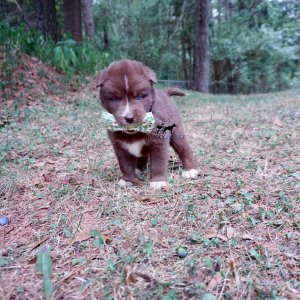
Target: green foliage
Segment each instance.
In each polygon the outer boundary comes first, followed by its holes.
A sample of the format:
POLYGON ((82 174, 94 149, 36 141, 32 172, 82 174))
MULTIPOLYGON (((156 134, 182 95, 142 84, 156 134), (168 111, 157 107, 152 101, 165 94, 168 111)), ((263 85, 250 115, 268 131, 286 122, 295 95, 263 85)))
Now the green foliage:
POLYGON ((93 242, 93 245, 97 248, 101 248, 103 246, 104 242, 103 237, 100 231, 96 230, 91 230, 90 234, 91 236, 91 237, 95 238, 93 242))
POLYGON ((31 29, 26 28, 24 24, 17 26, 11 26, 5 22, 0 22, 0 44, 6 51, 10 51, 14 52, 20 50, 24 53, 35 56, 41 58, 46 61, 50 59, 52 54, 52 50, 54 46, 54 42, 50 40, 45 41, 41 35, 37 32, 31 29))
MULTIPOLYGON (((210 91, 217 93, 250 93, 275 91, 297 86, 300 80, 299 60, 300 44, 299 24, 300 8, 296 1, 260 1, 253 1, 235 0, 228 2, 212 0, 209 29, 210 33, 210 91)), ((109 46, 114 58, 128 57, 142 61, 157 71, 158 79, 177 80, 186 80, 188 84, 193 81, 194 71, 195 23, 195 1, 173 0, 160 1, 150 0, 144 1, 120 0, 111 2, 103 1, 95 3, 96 37, 98 44, 104 43, 101 38, 106 31, 109 41, 109 46)))
POLYGON ((202 300, 216 300, 217 298, 217 297, 210 293, 205 293, 202 298, 202 300))
POLYGON ((54 64, 58 67, 65 72, 68 72, 68 70, 73 69, 75 65, 76 67, 77 61, 77 57, 74 51, 73 47, 76 42, 72 40, 65 40, 67 41, 59 42, 57 45, 54 49, 54 64))
POLYGON ((27 28, 23 25, 17 26, 11 26, 7 23, 2 22, 0 25, 0 45, 4 52, 4 61, 2 66, 0 75, 1 79, 1 86, 3 90, 9 85, 13 86, 14 79, 13 74, 15 69, 22 64, 21 53, 25 53, 38 58, 45 62, 50 64, 66 74, 68 81, 72 79, 74 75, 94 75, 100 69, 110 63, 110 55, 108 51, 104 52, 99 50, 94 42, 90 41, 78 43, 68 38, 55 44, 53 41, 44 39, 42 35, 35 31, 27 28))
POLYGON ((103 44, 102 38, 104 29, 108 36, 110 49, 114 59, 119 59, 125 57, 141 61, 153 68, 160 79, 184 79, 181 70, 181 58, 179 54, 181 47, 179 42, 181 26, 180 24, 181 16, 172 14, 174 4, 178 6, 178 12, 180 15, 182 11, 188 8, 186 3, 183 8, 176 4, 174 0, 160 1, 153 0, 143 1, 131 1, 113 1, 112 2, 102 1, 94 4, 95 8, 96 37, 98 44, 103 44))
POLYGON ((50 252, 48 248, 43 246, 38 249, 37 258, 37 267, 39 272, 42 273, 43 279, 43 287, 45 298, 46 300, 51 299, 51 296, 53 292, 53 284, 51 280, 52 270, 52 262, 50 252))
POLYGON ((6 88, 10 88, 9 91, 12 95, 15 88, 15 82, 19 79, 14 77, 14 71, 23 64, 22 62, 21 53, 23 53, 37 57, 43 59, 43 61, 50 63, 51 62, 52 50, 55 44, 51 41, 45 41, 40 34, 30 29, 26 29, 24 25, 17 26, 11 27, 8 23, 2 22, 0 24, 0 51, 3 51, 4 58, 0 72, 1 86, 3 92, 6 88))
POLYGON ((154 252, 154 242, 151 240, 149 240, 145 242, 143 246, 142 252, 147 255, 152 255, 154 252))
POLYGON ((108 52, 102 52, 98 50, 93 42, 89 41, 82 43, 76 43, 73 39, 68 39, 57 43, 53 50, 54 54, 53 61, 54 66, 66 73, 70 78, 75 74, 87 74, 85 75, 93 74, 102 68, 106 66, 109 62, 109 56, 108 52))
POLYGON ((163 300, 175 300, 176 298, 176 290, 174 289, 170 289, 172 290, 161 298, 163 300))
MULTIPOLYGON (((75 42, 67 35, 56 44, 50 40, 45 40, 41 34, 22 25, 16 26, 17 22, 12 26, 7 23, 0 23, 0 43, 6 52, 1 75, 1 86, 3 90, 9 85, 13 87, 13 70, 21 63, 20 52, 35 56, 52 65, 66 74, 67 82, 76 76, 92 75, 116 59, 129 58, 141 61, 153 68, 160 80, 184 80, 183 86, 190 88, 194 79, 195 43, 195 1, 179 0, 118 0, 114 1, 94 1, 93 8, 95 23, 95 39, 82 42, 75 42)), ((210 91, 214 93, 251 93, 276 91, 299 86, 300 78, 300 33, 299 29, 300 7, 299 1, 233 0, 229 1, 211 0, 209 22, 210 58, 210 91)), ((62 33, 62 19, 63 11, 62 2, 58 1, 56 7, 59 26, 62 33)), ((33 6, 22 4, 28 12, 33 14, 33 6)))
POLYGON ((297 18, 299 18, 300 11, 296 1, 292 1, 288 4, 283 1, 258 1, 255 5, 255 1, 233 1, 231 8, 225 7, 220 7, 218 1, 212 1, 212 10, 213 14, 210 26, 212 30, 210 45, 211 73, 212 83, 211 87, 214 92, 219 93, 244 93, 267 92, 285 89, 295 86, 300 78, 299 68, 300 64, 299 56, 300 50, 299 43, 300 39, 299 28, 297 24, 297 18))

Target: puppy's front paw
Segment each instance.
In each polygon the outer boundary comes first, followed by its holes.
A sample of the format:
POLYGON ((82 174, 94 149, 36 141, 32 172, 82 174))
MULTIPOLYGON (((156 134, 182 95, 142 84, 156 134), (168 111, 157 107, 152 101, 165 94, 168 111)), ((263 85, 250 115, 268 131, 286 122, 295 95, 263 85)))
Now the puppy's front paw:
POLYGON ((150 182, 150 188, 157 189, 159 189, 167 185, 167 182, 165 181, 152 181, 154 182, 150 182))
POLYGON ((191 170, 186 170, 182 172, 182 177, 185 178, 196 178, 198 175, 198 170, 194 169, 189 169, 191 170))
POLYGON ((120 179, 118 183, 119 186, 123 187, 127 186, 131 186, 132 184, 132 182, 125 181, 124 179, 120 179))
POLYGON ((143 171, 137 168, 136 167, 135 172, 136 176, 138 176, 142 175, 143 171))

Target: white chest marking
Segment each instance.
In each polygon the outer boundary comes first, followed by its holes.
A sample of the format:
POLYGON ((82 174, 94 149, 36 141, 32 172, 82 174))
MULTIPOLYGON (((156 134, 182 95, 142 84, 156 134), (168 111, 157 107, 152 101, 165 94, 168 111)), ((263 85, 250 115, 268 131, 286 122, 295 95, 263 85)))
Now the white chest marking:
POLYGON ((128 152, 136 157, 141 157, 141 150, 144 145, 145 145, 145 141, 143 140, 132 143, 128 143, 124 142, 122 143, 122 147, 128 151, 128 152))

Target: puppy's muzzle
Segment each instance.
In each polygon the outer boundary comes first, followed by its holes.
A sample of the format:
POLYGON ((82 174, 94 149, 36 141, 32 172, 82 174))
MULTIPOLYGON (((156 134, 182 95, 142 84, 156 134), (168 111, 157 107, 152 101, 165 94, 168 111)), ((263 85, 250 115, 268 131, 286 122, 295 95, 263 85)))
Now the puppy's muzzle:
POLYGON ((128 113, 128 114, 124 116, 125 121, 129 124, 135 123, 134 122, 134 115, 132 113, 128 113))

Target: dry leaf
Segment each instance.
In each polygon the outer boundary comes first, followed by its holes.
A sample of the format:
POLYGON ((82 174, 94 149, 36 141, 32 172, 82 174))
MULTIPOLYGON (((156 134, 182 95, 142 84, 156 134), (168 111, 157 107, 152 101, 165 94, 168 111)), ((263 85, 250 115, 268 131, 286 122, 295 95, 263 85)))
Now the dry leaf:
POLYGON ((171 186, 168 184, 162 188, 163 191, 168 192, 171 190, 171 186))
POLYGON ((156 203, 160 200, 155 198, 149 197, 144 197, 142 198, 137 198, 137 201, 142 202, 144 204, 151 204, 156 203))
POLYGON ((52 179, 52 175, 48 173, 49 174, 42 174, 43 177, 45 182, 52 182, 53 180, 52 179))
POLYGON ((215 275, 208 284, 207 287, 207 289, 212 290, 219 284, 223 281, 223 278, 220 272, 216 273, 215 275))
POLYGON ((280 252, 277 246, 278 245, 276 245, 272 243, 268 243, 264 245, 269 251, 276 252, 274 253, 280 252))
POLYGON ((134 273, 130 273, 126 278, 126 280, 127 284, 132 285, 136 283, 138 281, 135 274, 134 273))
POLYGON ((272 121, 273 124, 278 126, 281 127, 283 126, 282 120, 278 117, 280 116, 273 116, 272 121))
POLYGON ((228 226, 226 230, 228 240, 229 239, 230 239, 235 236, 236 236, 236 230, 232 227, 228 226))
POLYGON ((41 207, 38 208, 39 210, 48 209, 51 207, 52 203, 52 202, 48 203, 44 203, 41 207))
POLYGON ((71 242, 71 244, 75 243, 76 242, 80 242, 90 239, 91 237, 90 231, 81 231, 83 232, 78 232, 75 237, 71 242))
MULTIPOLYGON (((76 242, 81 242, 89 239, 92 238, 91 235, 90 230, 86 231, 82 231, 77 233, 75 237, 70 243, 71 244, 75 243, 76 242)), ((110 237, 105 233, 101 233, 102 235, 103 241, 106 243, 110 243, 112 241, 111 237, 110 237)))
POLYGON ((136 275, 134 273, 131 266, 126 266, 125 265, 124 270, 126 274, 126 283, 130 285, 132 285, 136 283, 137 281, 136 275))
POLYGON ((47 240, 49 239, 49 235, 45 236, 43 239, 33 242, 31 246, 29 247, 31 251, 38 247, 47 240))
POLYGON ((219 239, 224 241, 227 242, 228 240, 228 238, 223 235, 219 234, 208 234, 204 236, 205 238, 210 239, 215 238, 219 238, 219 239))
POLYGON ((154 199, 150 197, 147 197, 143 198, 138 198, 138 201, 143 202, 152 202, 153 200, 154 199))
POLYGON ((150 282, 151 281, 151 277, 149 275, 140 273, 136 273, 136 275, 140 277, 146 281, 146 282, 150 282))
POLYGON ((124 270, 126 274, 126 283, 129 285, 133 285, 142 280, 143 281, 149 282, 151 281, 151 277, 148 275, 137 272, 135 272, 130 266, 126 266, 125 265, 124 270))
POLYGON ((35 256, 29 260, 28 263, 29 264, 36 264, 37 260, 37 256, 35 256))
POLYGON ((243 234, 241 237, 242 239, 247 240, 253 240, 254 239, 251 235, 246 233, 247 234, 243 234))

